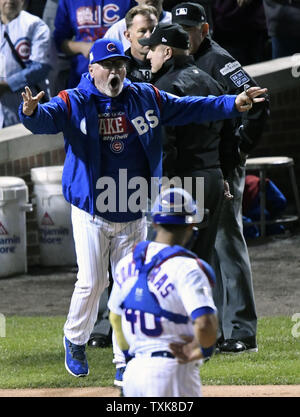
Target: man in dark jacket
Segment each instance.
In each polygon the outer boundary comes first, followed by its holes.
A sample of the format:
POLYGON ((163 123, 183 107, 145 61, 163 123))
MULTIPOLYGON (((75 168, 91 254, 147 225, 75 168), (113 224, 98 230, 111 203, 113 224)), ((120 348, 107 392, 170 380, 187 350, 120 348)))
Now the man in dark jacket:
MULTIPOLYGON (((165 133, 163 174, 169 178, 180 177, 182 182, 188 177, 195 178, 204 178, 204 208, 209 210, 208 225, 201 230, 193 250, 201 258, 210 263, 214 246, 219 215, 223 198, 224 189, 223 176, 220 167, 219 152, 220 132, 223 125, 223 121, 199 124, 193 123, 173 128, 166 128, 165 133)), ((188 35, 179 25, 165 24, 159 24, 149 38, 140 40, 140 44, 151 46, 148 54, 151 64, 154 85, 158 88, 178 96, 197 95, 202 96, 223 94, 222 87, 209 75, 195 66, 194 60, 188 51, 189 46, 188 35)), ((196 191, 194 183, 193 195, 196 200, 196 191)))
MULTIPOLYGON (((220 148, 223 171, 228 182, 234 198, 230 200, 224 200, 217 233, 213 265, 216 271, 217 281, 214 291, 214 297, 218 309, 220 323, 219 348, 221 352, 237 353, 246 351, 257 350, 256 338, 257 322, 250 261, 247 246, 243 235, 242 212, 242 201, 245 179, 245 164, 247 156, 255 146, 260 138, 268 115, 267 100, 245 113, 244 117, 235 119, 231 124, 227 125, 227 134, 231 134, 232 142, 231 151, 227 140, 226 147, 220 148)), ((172 9, 172 22, 179 23, 189 33, 190 45, 190 51, 193 55, 197 66, 209 74, 221 84, 227 93, 236 93, 255 85, 255 82, 232 56, 209 37, 209 27, 203 7, 193 3, 181 3, 172 9)))
POLYGON ((127 77, 133 82, 150 82, 151 78, 151 68, 150 61, 146 58, 149 51, 149 47, 141 45, 138 40, 145 37, 149 37, 154 28, 158 22, 156 9, 153 6, 141 5, 132 8, 127 13, 125 17, 126 25, 127 29, 124 34, 126 39, 130 42, 130 48, 126 50, 125 54, 131 58, 127 66, 127 77))

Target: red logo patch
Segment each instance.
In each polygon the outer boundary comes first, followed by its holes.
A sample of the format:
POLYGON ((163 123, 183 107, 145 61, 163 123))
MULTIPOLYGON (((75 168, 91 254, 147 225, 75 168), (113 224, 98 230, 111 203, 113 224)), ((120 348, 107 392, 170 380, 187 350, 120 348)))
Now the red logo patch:
POLYGON ((28 40, 24 39, 18 42, 15 48, 17 52, 21 59, 25 61, 29 59, 31 50, 30 44, 28 40))
POLYGON ((123 141, 113 140, 110 145, 111 150, 115 153, 121 153, 123 151, 124 147, 124 143, 122 142, 123 141))

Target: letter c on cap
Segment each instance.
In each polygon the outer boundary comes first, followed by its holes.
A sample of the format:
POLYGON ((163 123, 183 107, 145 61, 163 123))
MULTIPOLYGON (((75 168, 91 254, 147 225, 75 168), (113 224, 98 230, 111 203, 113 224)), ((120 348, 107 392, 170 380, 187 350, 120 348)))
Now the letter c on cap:
POLYGON ((107 46, 107 50, 110 52, 112 52, 116 50, 116 47, 114 43, 108 43, 107 46))

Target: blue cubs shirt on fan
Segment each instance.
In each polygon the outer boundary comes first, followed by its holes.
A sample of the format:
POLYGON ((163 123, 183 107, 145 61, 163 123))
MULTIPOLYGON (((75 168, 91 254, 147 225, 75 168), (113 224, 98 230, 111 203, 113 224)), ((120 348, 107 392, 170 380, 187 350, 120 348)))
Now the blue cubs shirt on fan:
MULTIPOLYGON (((61 50, 62 41, 66 39, 74 39, 76 41, 93 42, 103 37, 109 27, 123 18, 129 9, 136 5, 135 0, 60 0, 57 10, 55 21, 55 29, 53 34, 57 49, 61 50)), ((75 87, 79 82, 82 74, 88 70, 89 61, 84 55, 80 54, 72 55, 72 60, 69 83, 70 88, 75 87)))

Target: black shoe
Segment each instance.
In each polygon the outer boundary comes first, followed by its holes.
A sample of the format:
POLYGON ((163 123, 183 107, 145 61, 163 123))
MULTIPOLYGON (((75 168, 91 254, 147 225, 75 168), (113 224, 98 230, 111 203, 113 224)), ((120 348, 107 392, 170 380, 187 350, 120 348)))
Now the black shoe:
POLYGON ((112 343, 111 338, 110 336, 100 335, 96 335, 98 336, 93 336, 89 339, 88 344, 88 346, 96 348, 105 348, 111 346, 112 343))
POLYGON ((224 340, 223 336, 222 336, 218 338, 216 342, 216 346, 215 349, 214 354, 220 354, 221 352, 221 346, 224 341, 224 340))
POLYGON ((256 343, 255 338, 251 337, 240 340, 232 339, 230 339, 224 340, 224 342, 220 344, 219 349, 220 349, 220 353, 231 354, 237 354, 247 352, 258 352, 258 348, 256 343))

